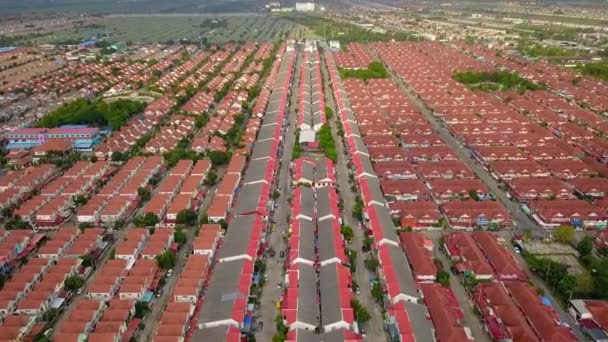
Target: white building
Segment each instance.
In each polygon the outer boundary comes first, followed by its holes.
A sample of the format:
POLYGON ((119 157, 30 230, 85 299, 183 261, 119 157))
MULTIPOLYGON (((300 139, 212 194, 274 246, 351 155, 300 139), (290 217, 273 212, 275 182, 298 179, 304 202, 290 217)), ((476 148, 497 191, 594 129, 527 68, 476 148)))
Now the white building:
POLYGON ((315 10, 315 4, 312 2, 308 2, 300 3, 296 2, 295 9, 298 12, 311 12, 315 10))

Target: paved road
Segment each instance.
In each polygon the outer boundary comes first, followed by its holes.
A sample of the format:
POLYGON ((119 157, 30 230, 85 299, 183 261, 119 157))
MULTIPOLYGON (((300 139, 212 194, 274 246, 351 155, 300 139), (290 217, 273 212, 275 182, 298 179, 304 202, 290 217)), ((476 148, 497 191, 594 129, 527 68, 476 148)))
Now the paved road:
POLYGON ((366 331, 366 340, 371 341, 384 341, 387 339, 384 329, 382 307, 371 298, 371 291, 369 285, 369 276, 372 274, 365 268, 364 261, 366 255, 361 251, 364 234, 363 230, 357 229, 357 221, 352 215, 352 208, 354 207, 356 195, 352 192, 348 169, 346 163, 346 154, 344 150, 344 145, 337 133, 338 129, 338 116, 331 89, 329 85, 330 81, 326 64, 323 56, 322 73, 326 105, 330 107, 335 114, 329 122, 331 127, 332 136, 336 142, 338 161, 336 167, 336 175, 340 197, 343 201, 343 224, 353 227, 355 232, 353 240, 350 247, 357 251, 356 270, 352 276, 359 286, 361 294, 356 296, 363 306, 367 308, 370 314, 371 318, 365 325, 366 331))
MULTIPOLYGON (((464 148, 461 144, 433 114, 416 95, 411 87, 404 82, 388 67, 389 72, 394 80, 404 92, 415 107, 419 109, 426 119, 431 123, 435 130, 452 149, 462 161, 466 163, 483 183, 487 186, 492 193, 503 205, 511 214, 516 225, 516 230, 521 231, 532 228, 537 235, 545 235, 545 230, 537 225, 532 219, 523 212, 517 202, 507 197, 506 193, 500 188, 498 181, 491 176, 477 160, 471 157, 471 153, 468 149, 464 148)), ((579 340, 584 340, 582 334, 573 321, 567 311, 558 304, 553 306, 561 319, 572 327, 574 332, 579 340)), ((530 272, 532 281, 535 285, 545 288, 547 297, 551 293, 540 279, 530 272)), ((520 258, 519 262, 527 268, 527 263, 520 258)), ((552 302, 557 304, 557 301, 551 298, 552 302)), ((373 51, 369 51, 373 54, 378 57, 373 51)))
POLYGON ((277 229, 273 232, 270 228, 267 239, 276 252, 275 257, 266 259, 266 273, 268 277, 260 302, 260 321, 264 323, 262 331, 256 333, 256 339, 260 341, 271 341, 273 335, 277 332, 275 320, 279 313, 275 306, 282 293, 277 284, 283 280, 284 270, 284 259, 279 257, 280 251, 285 250, 286 245, 282 234, 288 230, 289 224, 290 206, 286 199, 291 198, 291 178, 289 170, 291 155, 295 141, 296 119, 295 111, 297 107, 301 57, 299 53, 296 59, 287 114, 287 124, 283 132, 283 149, 280 168, 277 176, 278 182, 276 187, 280 192, 281 196, 278 201, 278 206, 273 215, 277 229))
MULTIPOLYGON (((462 283, 450 271, 450 287, 455 295, 459 305, 462 309, 464 315, 464 319, 462 325, 470 328, 472 334, 477 342, 489 342, 490 340, 489 336, 485 333, 483 324, 474 310, 474 303, 469 297, 462 283)), ((445 270, 449 270, 450 261, 448 261, 446 255, 442 253, 435 247, 434 252, 436 257, 440 258, 445 270)), ((435 241, 435 245, 437 246, 438 241, 435 241)))

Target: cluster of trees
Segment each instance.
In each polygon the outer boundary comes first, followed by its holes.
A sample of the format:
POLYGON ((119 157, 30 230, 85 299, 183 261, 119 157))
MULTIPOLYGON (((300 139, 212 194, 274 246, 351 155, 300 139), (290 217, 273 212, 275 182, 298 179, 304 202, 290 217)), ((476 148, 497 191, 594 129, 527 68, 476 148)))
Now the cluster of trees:
POLYGON ((453 75, 454 80, 467 85, 472 89, 484 91, 492 91, 516 89, 519 91, 546 89, 544 85, 535 83, 522 78, 519 74, 505 71, 491 72, 475 72, 468 71, 464 72, 458 72, 453 75))
POLYGON ((364 204, 362 200, 358 195, 355 201, 355 203, 352 209, 352 213, 353 217, 360 221, 363 219, 363 208, 364 204))
POLYGON ((519 44, 518 49, 521 53, 530 57, 557 57, 574 56, 578 54, 578 53, 572 50, 565 49, 557 47, 552 47, 537 45, 533 45, 519 44))
POLYGON ((356 299, 352 299, 351 302, 351 306, 353 309, 355 315, 355 319, 360 323, 364 323, 368 321, 371 317, 369 313, 365 307, 356 299))
POLYGON ((318 133, 319 141, 319 145, 323 150, 327 158, 329 158, 333 163, 337 163, 337 153, 336 149, 335 142, 331 134, 331 130, 330 126, 326 123, 321 128, 318 133))
POLYGON ((121 99, 108 103, 101 100, 90 101, 80 98, 63 105, 46 115, 35 124, 36 127, 55 127, 67 124, 86 124, 100 127, 109 125, 112 129, 116 130, 123 126, 130 117, 143 111, 146 105, 146 103, 124 99, 121 99))
POLYGON ((153 227, 160 222, 158 216, 153 213, 149 212, 142 215, 138 215, 134 220, 134 224, 138 227, 153 227))
POLYGON ((575 293, 577 286, 577 278, 568 271, 568 266, 544 257, 538 257, 528 253, 524 253, 524 258, 531 270, 541 276, 554 291, 555 294, 563 300, 568 300, 573 293, 575 293))
POLYGON ((289 332, 289 328, 284 324, 282 315, 279 314, 275 320, 276 324, 277 332, 272 338, 272 342, 283 342, 286 340, 288 332, 289 332))
POLYGON ((375 62, 370 63, 366 69, 351 69, 339 68, 339 73, 342 78, 354 78, 361 79, 365 81, 369 79, 384 78, 388 78, 389 74, 382 63, 378 61, 373 61, 375 62))
POLYGON ((27 222, 22 219, 19 215, 16 215, 8 221, 7 221, 5 225, 5 229, 10 230, 15 230, 32 229, 31 225, 27 222))
POLYGON ((292 160, 294 160, 300 158, 302 150, 301 146, 299 142, 299 130, 296 134, 294 146, 292 152, 292 160))

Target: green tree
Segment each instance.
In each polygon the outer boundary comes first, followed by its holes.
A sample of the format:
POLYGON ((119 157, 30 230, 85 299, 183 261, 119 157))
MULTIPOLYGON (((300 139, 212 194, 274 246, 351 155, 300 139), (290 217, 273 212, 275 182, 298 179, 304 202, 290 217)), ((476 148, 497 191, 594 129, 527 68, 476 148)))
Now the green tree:
POLYGON ((331 117, 332 119, 334 112, 333 114, 333 110, 330 107, 326 106, 325 109, 325 115, 327 120, 331 120, 331 117))
POLYGON ((231 155, 229 152, 213 151, 209 151, 208 156, 211 161, 213 166, 215 167, 227 164, 230 161, 231 155))
POLYGON ((374 282, 370 290, 371 292, 372 297, 376 302, 381 303, 383 299, 384 293, 382 287, 379 282, 374 282))
POLYGON ((353 217, 357 219, 358 221, 362 221, 363 219, 363 210, 364 204, 362 200, 359 196, 356 197, 355 203, 352 209, 352 213, 353 217))
POLYGON ((583 257, 589 255, 593 250, 593 240, 590 236, 586 236, 578 243, 577 247, 580 257, 583 257))
POLYGON ((84 283, 84 279, 78 276, 69 276, 64 282, 64 286, 66 290, 71 291, 75 291, 83 287, 84 283))
POLYGON ((354 232, 352 227, 346 225, 341 227, 341 233, 346 241, 349 243, 351 243, 354 236, 354 232))
POLYGON ((468 192, 469 197, 474 200, 479 202, 480 198, 476 190, 474 189, 470 189, 468 192))
POLYGON ((91 223, 87 222, 84 222, 79 224, 79 230, 82 232, 89 228, 93 228, 95 226, 91 223))
POLYGON ((157 215, 153 213, 149 212, 148 212, 143 215, 141 215, 137 216, 134 220, 134 224, 138 227, 153 227, 157 225, 160 221, 157 215))
POLYGON ((352 299, 351 302, 351 306, 353 309, 355 315, 355 319, 360 323, 366 323, 371 317, 369 313, 365 307, 356 299, 352 299))
POLYGON ((81 195, 76 195, 78 196, 74 196, 73 201, 77 206, 81 206, 86 204, 88 201, 88 200, 85 196, 81 195))
POLYGON ((211 172, 208 172, 204 181, 204 184, 208 186, 212 186, 216 184, 218 176, 217 175, 214 171, 209 171, 211 172))
POLYGON ((562 225, 557 228, 554 233, 554 236, 556 240, 562 243, 569 243, 575 236, 575 229, 570 226, 562 225))
POLYGON ((177 226, 174 231, 174 241, 179 244, 182 245, 186 243, 187 241, 187 237, 184 231, 182 226, 177 226))
POLYGON ((206 114, 202 114, 204 115, 200 115, 195 118, 195 124, 196 128, 200 128, 199 129, 205 126, 208 120, 208 118, 206 114))
POLYGON ((144 187, 140 187, 139 189, 138 187, 138 196, 142 202, 144 202, 149 201, 151 197, 151 193, 149 189, 144 187))
POLYGON ((176 261, 176 257, 174 253, 172 251, 166 250, 166 251, 156 256, 156 260, 159 267, 164 270, 172 269, 175 265, 176 261))
POLYGON ((362 247, 364 251, 367 251, 371 250, 371 246, 373 245, 374 241, 373 237, 371 236, 366 236, 363 241, 363 245, 362 247))
POLYGON ((124 161, 128 158, 127 154, 123 154, 122 152, 116 151, 111 153, 111 161, 116 162, 124 161))
POLYGON ((370 258, 365 260, 364 263, 367 269, 372 272, 376 272, 376 271, 379 266, 379 261, 377 258, 373 257, 370 258))
POLYGON ((93 259, 91 255, 90 254, 87 254, 80 256, 81 261, 82 259, 81 265, 85 267, 89 267, 92 266, 93 262, 93 259))
POLYGON ((195 225, 197 221, 197 217, 195 212, 191 209, 184 209, 177 214, 176 221, 179 224, 183 224, 191 226, 195 225))
POLYGON ((448 272, 442 269, 437 272, 436 277, 437 282, 446 287, 449 287, 450 276, 448 272))
POLYGON ((147 303, 138 301, 135 305, 135 318, 143 319, 150 311, 150 309, 147 303))
POLYGON ((22 219, 19 215, 16 215, 8 221, 5 225, 5 229, 10 230, 19 230, 32 229, 31 225, 27 222, 23 220, 22 219))

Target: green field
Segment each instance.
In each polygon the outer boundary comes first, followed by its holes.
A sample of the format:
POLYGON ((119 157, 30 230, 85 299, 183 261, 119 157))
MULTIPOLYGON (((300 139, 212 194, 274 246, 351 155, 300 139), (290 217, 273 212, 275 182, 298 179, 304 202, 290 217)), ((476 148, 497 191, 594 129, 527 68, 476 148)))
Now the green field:
POLYGON ((314 34, 306 26, 295 23, 289 20, 268 15, 230 16, 191 15, 126 15, 106 17, 102 25, 94 27, 81 27, 76 29, 55 32, 46 36, 30 39, 21 43, 43 44, 48 43, 65 43, 69 41, 79 41, 95 35, 105 35, 110 42, 125 41, 146 43, 178 41, 184 39, 198 42, 203 36, 209 43, 223 43, 229 41, 257 41, 276 40, 290 38, 300 39, 305 38, 315 38, 314 34))

